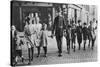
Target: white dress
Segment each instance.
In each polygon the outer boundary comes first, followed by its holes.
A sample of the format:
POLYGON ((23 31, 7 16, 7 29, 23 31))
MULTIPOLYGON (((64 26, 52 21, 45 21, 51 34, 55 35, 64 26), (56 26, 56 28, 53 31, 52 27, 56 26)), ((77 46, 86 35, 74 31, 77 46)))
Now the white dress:
POLYGON ((49 44, 48 43, 47 39, 48 41, 47 36, 47 30, 42 30, 41 40, 41 44, 40 42, 41 46, 45 47, 49 44))
POLYGON ((30 38, 33 45, 34 46, 36 38, 36 24, 33 24, 29 25, 29 30, 31 34, 31 37, 30 38))
POLYGON ((42 34, 41 30, 42 26, 39 22, 37 25, 36 23, 36 38, 35 43, 36 47, 40 46, 41 36, 41 32, 42 34))

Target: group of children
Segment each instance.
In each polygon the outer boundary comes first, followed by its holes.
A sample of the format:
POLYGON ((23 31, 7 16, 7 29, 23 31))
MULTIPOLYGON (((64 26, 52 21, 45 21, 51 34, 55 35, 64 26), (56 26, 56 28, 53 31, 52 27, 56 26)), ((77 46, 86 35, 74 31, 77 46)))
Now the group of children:
MULTIPOLYGON (((79 46, 79 51, 81 48, 81 44, 83 39, 83 47, 84 45, 83 50, 86 50, 86 45, 88 39, 89 41, 88 47, 90 47, 90 42, 92 45, 91 46, 92 50, 94 48, 94 44, 96 39, 96 32, 95 31, 97 26, 95 27, 93 27, 94 24, 92 23, 96 23, 91 21, 90 20, 90 25, 86 24, 88 23, 83 23, 81 26, 81 22, 79 19, 77 27, 74 22, 73 24, 72 22, 71 35, 72 49, 73 47, 75 52, 75 48, 76 38, 77 36, 77 42, 79 46)), ((96 22, 97 24, 97 21, 96 22)))

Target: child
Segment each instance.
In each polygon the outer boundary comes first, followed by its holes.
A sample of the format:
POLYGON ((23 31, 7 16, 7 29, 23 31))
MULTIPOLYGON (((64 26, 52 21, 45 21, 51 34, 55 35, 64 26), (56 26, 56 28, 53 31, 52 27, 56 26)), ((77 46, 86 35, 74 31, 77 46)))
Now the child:
POLYGON ((47 30, 47 26, 44 22, 43 24, 42 35, 42 39, 41 44, 43 45, 44 53, 44 57, 48 56, 47 55, 47 43, 48 45, 47 38, 47 32, 46 28, 47 30))
POLYGON ((75 23, 73 23, 71 31, 71 35, 72 43, 72 50, 73 48, 75 53, 75 47, 76 35, 76 30, 75 23))
POLYGON ((47 40, 47 33, 46 28, 47 30, 47 26, 44 22, 42 26, 41 34, 37 41, 38 41, 39 46, 37 48, 38 52, 38 56, 37 57, 41 56, 40 55, 40 52, 42 46, 44 50, 44 57, 47 57, 47 43, 48 45, 47 40))
POLYGON ((82 31, 81 20, 78 20, 78 27, 77 25, 76 30, 77 40, 79 47, 78 49, 80 50, 81 49, 82 37, 82 31))
POLYGON ((84 26, 82 30, 83 34, 84 45, 84 49, 83 50, 87 49, 85 48, 86 44, 86 41, 88 37, 88 30, 87 25, 88 24, 84 23, 84 26))

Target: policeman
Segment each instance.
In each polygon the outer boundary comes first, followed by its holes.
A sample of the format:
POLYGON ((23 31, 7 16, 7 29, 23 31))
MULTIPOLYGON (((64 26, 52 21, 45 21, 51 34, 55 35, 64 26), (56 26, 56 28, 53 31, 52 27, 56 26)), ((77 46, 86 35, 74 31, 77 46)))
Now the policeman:
POLYGON ((58 15, 59 16, 55 17, 53 27, 52 33, 54 36, 54 32, 55 30, 56 42, 57 40, 58 53, 59 53, 58 56, 61 57, 62 55, 62 42, 63 32, 65 25, 64 27, 65 24, 64 19, 61 13, 62 13, 61 8, 59 8, 58 11, 58 15))
POLYGON ((88 29, 86 25, 86 23, 84 23, 84 27, 82 28, 83 36, 84 45, 84 49, 82 50, 85 50, 86 42, 86 41, 88 37, 88 29))
POLYGON ((81 23, 81 20, 78 20, 78 25, 76 29, 77 39, 77 41, 79 45, 79 51, 81 47, 82 37, 82 27, 80 23, 81 23))

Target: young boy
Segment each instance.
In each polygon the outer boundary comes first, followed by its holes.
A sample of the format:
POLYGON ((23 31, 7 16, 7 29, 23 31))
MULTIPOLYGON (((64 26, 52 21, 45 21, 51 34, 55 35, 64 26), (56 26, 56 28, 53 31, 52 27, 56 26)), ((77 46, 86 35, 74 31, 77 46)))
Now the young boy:
POLYGON ((78 20, 78 26, 76 28, 77 40, 79 47, 79 51, 81 49, 82 37, 82 31, 81 20, 78 20))
POLYGON ((88 29, 86 23, 84 23, 84 27, 82 29, 83 35, 84 45, 84 49, 83 50, 87 49, 85 48, 86 44, 86 41, 88 37, 88 29))
POLYGON ((76 35, 76 30, 75 23, 73 23, 71 31, 71 35, 72 45, 72 50, 73 48, 75 53, 75 47, 76 35))

